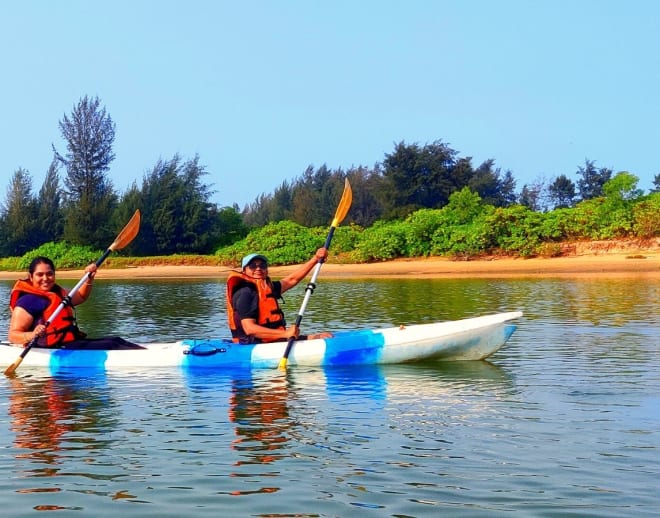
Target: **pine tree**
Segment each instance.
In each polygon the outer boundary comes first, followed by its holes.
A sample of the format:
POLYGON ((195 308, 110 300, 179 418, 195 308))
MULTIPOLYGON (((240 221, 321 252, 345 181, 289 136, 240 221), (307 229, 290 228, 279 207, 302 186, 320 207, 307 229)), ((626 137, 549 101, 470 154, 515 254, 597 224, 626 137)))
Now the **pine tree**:
POLYGON ((21 256, 36 246, 38 239, 38 221, 36 215, 36 202, 32 193, 32 180, 27 170, 20 168, 14 172, 7 191, 7 200, 2 212, 2 236, 0 243, 0 248, 3 256, 21 256))
POLYGON ((59 183, 58 165, 58 161, 54 158, 48 170, 37 199, 37 208, 39 232, 39 244, 58 241, 62 238, 63 228, 63 216, 61 210, 61 191, 59 183))
POLYGON ((103 248, 111 241, 115 233, 110 223, 112 212, 117 202, 117 196, 107 175, 109 165, 115 157, 112 148, 115 136, 115 125, 105 109, 100 107, 100 101, 98 97, 91 99, 85 96, 74 107, 70 117, 65 114, 59 125, 62 136, 67 141, 67 153, 63 156, 53 148, 56 158, 66 169, 65 186, 65 214, 64 237, 68 242, 103 248))

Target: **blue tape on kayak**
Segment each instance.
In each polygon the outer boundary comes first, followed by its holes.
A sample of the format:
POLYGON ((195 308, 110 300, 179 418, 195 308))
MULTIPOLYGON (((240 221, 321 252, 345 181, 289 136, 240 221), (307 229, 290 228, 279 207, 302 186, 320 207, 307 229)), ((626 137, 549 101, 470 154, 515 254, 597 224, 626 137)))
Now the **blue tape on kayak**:
POLYGON ((506 341, 510 338, 513 333, 517 328, 517 326, 512 324, 510 324, 505 326, 505 337, 504 341, 506 341))
POLYGON ((369 329, 362 331, 352 331, 344 333, 337 333, 331 338, 325 339, 326 345, 326 349, 324 361, 324 365, 330 366, 337 365, 349 365, 372 364, 378 363, 385 342, 384 337, 381 333, 375 333, 369 329))
POLYGON ((52 352, 50 356, 49 365, 51 370, 55 371, 65 368, 79 367, 104 369, 108 354, 103 350, 73 350, 61 349, 52 352))

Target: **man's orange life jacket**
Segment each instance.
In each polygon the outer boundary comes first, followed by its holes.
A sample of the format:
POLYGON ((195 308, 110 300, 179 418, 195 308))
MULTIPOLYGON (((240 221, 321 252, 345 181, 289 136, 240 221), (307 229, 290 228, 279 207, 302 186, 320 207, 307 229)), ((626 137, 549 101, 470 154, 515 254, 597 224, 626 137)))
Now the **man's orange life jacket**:
MULTIPOLYGON (((226 291, 226 304, 229 326, 231 330, 233 342, 238 343, 245 340, 247 337, 240 323, 240 318, 235 312, 232 303, 232 298, 235 291, 241 286, 247 283, 254 286, 258 295, 258 318, 257 323, 262 326, 272 329, 285 329, 286 324, 284 315, 273 292, 272 282, 270 278, 262 279, 255 279, 239 272, 232 272, 228 277, 226 291)), ((264 340, 260 342, 276 341, 275 340, 264 340)))

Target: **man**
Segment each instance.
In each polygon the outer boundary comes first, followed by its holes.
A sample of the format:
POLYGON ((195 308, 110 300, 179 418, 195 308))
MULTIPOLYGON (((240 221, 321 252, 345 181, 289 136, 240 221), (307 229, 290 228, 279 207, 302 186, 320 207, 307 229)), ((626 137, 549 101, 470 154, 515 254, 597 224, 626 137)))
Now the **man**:
POLYGON ((328 251, 322 246, 316 252, 314 256, 292 273, 278 281, 272 281, 268 275, 268 261, 265 256, 254 253, 245 256, 241 263, 241 272, 232 272, 227 279, 226 301, 229 324, 234 342, 247 344, 264 342, 287 341, 291 338, 304 339, 329 338, 331 333, 322 333, 299 337, 299 330, 295 324, 287 328, 285 318, 278 301, 284 293, 298 284, 314 267, 319 261, 323 262, 327 259, 328 251))

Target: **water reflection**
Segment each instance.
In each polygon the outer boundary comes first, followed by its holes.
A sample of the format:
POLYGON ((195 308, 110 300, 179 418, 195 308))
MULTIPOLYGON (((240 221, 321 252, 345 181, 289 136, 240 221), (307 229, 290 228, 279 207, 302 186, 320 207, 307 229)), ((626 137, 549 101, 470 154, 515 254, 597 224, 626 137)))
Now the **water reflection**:
POLYGON ((364 404, 365 400, 370 402, 369 408, 373 409, 375 407, 374 403, 381 402, 385 400, 387 396, 387 382, 381 366, 369 365, 361 365, 357 366, 328 368, 323 370, 327 395, 329 399, 336 399, 343 402, 347 399, 354 398, 360 398, 364 404))
MULTIPOLYGON (((277 492, 280 487, 273 484, 280 473, 274 466, 275 463, 292 457, 287 445, 290 439, 287 431, 296 424, 289 412, 289 404, 297 398, 295 388, 287 378, 287 373, 276 370, 252 371, 244 369, 221 371, 194 369, 181 373, 189 392, 187 408, 203 419, 212 429, 208 433, 213 435, 222 434, 223 440, 220 450, 229 449, 221 454, 226 464, 227 484, 216 490, 218 494, 241 496, 277 492), (264 482, 273 480, 271 484, 264 482)), ((204 442, 208 447, 212 443, 204 442)))
MULTIPOLYGON (((15 472, 15 476, 28 479, 40 479, 67 475, 63 471, 65 465, 74 459, 82 465, 94 466, 96 451, 106 449, 109 441, 103 439, 102 432, 115 427, 116 421, 112 414, 112 405, 97 378, 90 382, 79 374, 75 377, 29 376, 19 376, 8 378, 8 405, 9 429, 14 435, 14 456, 21 467, 15 472)), ((52 482, 43 482, 38 486, 25 485, 16 489, 16 493, 27 495, 60 493, 61 489, 53 478, 52 482)), ((33 507, 38 510, 60 510, 74 508, 42 502, 33 507)), ((93 479, 95 475, 89 469, 79 471, 79 475, 93 479)))
POLYGON ((288 406, 288 401, 292 396, 285 374, 268 377, 256 377, 234 381, 230 398, 229 413, 229 420, 235 424, 235 433, 237 438, 232 442, 232 448, 238 452, 241 457, 234 465, 239 466, 254 464, 269 464, 281 458, 283 454, 283 448, 287 440, 286 432, 290 425, 288 406))
POLYGON ((10 430, 15 433, 14 446, 22 451, 15 457, 28 459, 40 464, 49 466, 31 470, 32 475, 51 476, 58 472, 55 467, 58 463, 58 452, 61 448, 62 437, 73 429, 70 420, 74 405, 72 391, 67 387, 61 385, 56 378, 46 378, 42 380, 29 380, 29 382, 19 378, 11 378, 8 413, 11 419, 10 430))
POLYGON ((10 389, 8 413, 10 417, 11 430, 15 433, 14 446, 20 450, 16 458, 27 459, 45 467, 33 467, 27 472, 34 476, 47 476, 56 474, 62 450, 70 451, 77 449, 92 450, 101 445, 97 432, 112 427, 114 420, 111 415, 110 402, 98 384, 98 378, 91 386, 84 377, 35 377, 27 376, 9 378, 10 389))

